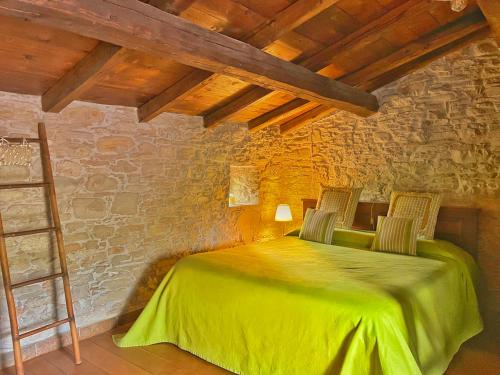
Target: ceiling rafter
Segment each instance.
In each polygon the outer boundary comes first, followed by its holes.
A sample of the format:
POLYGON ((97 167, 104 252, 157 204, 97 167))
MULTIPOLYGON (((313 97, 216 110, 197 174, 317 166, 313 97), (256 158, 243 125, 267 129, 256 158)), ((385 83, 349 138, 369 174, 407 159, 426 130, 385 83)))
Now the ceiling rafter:
MULTIPOLYGON (((334 57, 358 43, 363 43, 367 46, 376 38, 378 38, 380 32, 390 25, 404 17, 410 10, 415 13, 427 8, 429 1, 415 0, 409 0, 388 12, 382 16, 364 26, 335 43, 313 55, 298 62, 297 63, 313 71, 318 71, 329 65, 334 57)), ((230 101, 212 110, 204 116, 204 120, 205 126, 213 126, 229 118, 234 115, 239 111, 253 104, 272 92, 272 90, 263 91, 261 88, 254 87, 256 93, 246 89, 244 93, 238 94, 230 101), (233 101, 237 102, 237 106, 233 101)), ((287 106, 288 103, 253 120, 249 121, 249 127, 254 128, 267 125, 268 121, 275 118, 286 114, 286 110, 291 111, 305 104, 307 101, 300 99, 295 99, 287 106)))
POLYGON ((42 96, 42 110, 45 112, 59 113, 61 111, 73 101, 78 99, 81 95, 98 82, 100 74, 106 69, 111 67, 119 61, 125 50, 118 46, 104 42, 100 42, 92 51, 79 62, 47 91, 42 96))
MULTIPOLYGON (((489 35, 490 31, 486 22, 479 13, 463 17, 447 27, 423 37, 412 43, 366 67, 345 76, 341 80, 353 84, 369 91, 373 91, 406 75, 427 65, 435 60, 489 35)), ((336 110, 326 106, 318 105, 316 107, 295 117, 280 123, 280 131, 284 134, 332 114, 336 110)))
MULTIPOLYGON (((59 113, 73 101, 79 99, 85 92, 93 87, 99 80, 102 73, 116 64, 126 55, 127 49, 116 45, 100 41, 94 49, 63 76, 50 88, 42 95, 42 110, 45 112, 59 113)), ((166 0, 151 0, 149 4, 163 10, 178 14, 183 11, 192 4, 194 0, 182 0, 172 4, 166 0)))
POLYGON ((229 76, 248 82, 324 104, 334 106, 364 116, 369 116, 378 110, 377 98, 370 94, 323 76, 314 73, 302 67, 268 54, 243 42, 203 28, 185 20, 162 11, 136 0, 94 0, 90 2, 82 0, 39 0, 34 3, 28 0, 9 0, 0 10, 4 14, 47 26, 61 28, 88 37, 95 38, 131 49, 154 55, 171 58, 183 64, 229 76))
MULTIPOLYGON (((397 61, 397 57, 401 57, 405 55, 405 51, 409 49, 416 55, 423 53, 425 48, 428 51, 429 46, 424 43, 419 43, 419 40, 426 40, 434 35, 435 38, 439 39, 438 36, 443 36, 439 43, 444 43, 452 41, 459 37, 461 32, 467 32, 459 29, 468 27, 471 29, 475 29, 474 22, 479 23, 478 27, 484 27, 486 24, 483 16, 476 10, 475 12, 464 16, 452 23, 444 26, 429 35, 422 37, 418 40, 411 43, 390 55, 394 57, 387 63, 401 65, 405 62, 397 61), (457 32, 455 36, 447 34, 446 29, 451 34, 457 32)), ((270 125, 281 125, 287 121, 287 115, 282 106, 280 106, 248 122, 248 126, 250 130, 257 130, 270 125)), ((295 99, 290 102, 283 105, 284 106, 295 113, 305 111, 304 105, 311 105, 305 102, 301 99, 295 99)), ((352 84, 355 80, 353 75, 356 71, 348 76, 337 79, 343 82, 346 80, 352 84)), ((384 66, 384 64, 379 62, 375 62, 380 69, 388 70, 389 66, 384 66)), ((358 78, 355 84, 361 82, 364 78, 361 73, 358 73, 358 78)), ((366 70, 360 69, 367 74, 373 64, 366 66, 366 70)))
MULTIPOLYGON (((248 37, 242 40, 258 49, 263 49, 271 44, 287 33, 291 31, 339 1, 340 0, 298 0, 277 14, 262 25, 248 37)), ((174 84, 166 89, 161 93, 138 108, 138 117, 140 122, 146 122, 151 120, 167 110, 169 105, 175 100, 182 100, 216 77, 213 73, 204 71, 194 70, 174 84)), ((239 104, 233 102, 233 106, 239 104)))

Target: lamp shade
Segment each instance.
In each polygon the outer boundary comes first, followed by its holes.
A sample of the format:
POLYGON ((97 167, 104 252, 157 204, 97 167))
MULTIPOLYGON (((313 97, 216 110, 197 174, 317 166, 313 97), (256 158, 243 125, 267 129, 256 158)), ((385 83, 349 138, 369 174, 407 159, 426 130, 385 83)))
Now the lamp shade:
POLYGON ((289 205, 287 204, 279 204, 277 207, 275 215, 275 221, 282 222, 288 222, 293 220, 291 210, 289 205))

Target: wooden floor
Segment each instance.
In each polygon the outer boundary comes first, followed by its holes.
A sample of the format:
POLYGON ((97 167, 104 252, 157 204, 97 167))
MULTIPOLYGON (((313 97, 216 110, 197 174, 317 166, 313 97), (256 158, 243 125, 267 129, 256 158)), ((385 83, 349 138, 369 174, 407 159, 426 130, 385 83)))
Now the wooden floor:
MULTIPOLYGON (((71 353, 67 348, 43 355, 27 362, 25 366, 27 375, 168 375, 226 375, 230 373, 206 362, 170 344, 159 344, 146 347, 121 349, 116 347, 112 340, 112 334, 123 332, 126 327, 82 341, 81 346, 83 362, 80 366, 73 365, 71 353)), ((500 355, 497 344, 485 339, 476 339, 466 344, 455 357, 446 375, 500 375, 500 355)), ((15 371, 12 368, 0 371, 0 375, 15 375, 15 371)))

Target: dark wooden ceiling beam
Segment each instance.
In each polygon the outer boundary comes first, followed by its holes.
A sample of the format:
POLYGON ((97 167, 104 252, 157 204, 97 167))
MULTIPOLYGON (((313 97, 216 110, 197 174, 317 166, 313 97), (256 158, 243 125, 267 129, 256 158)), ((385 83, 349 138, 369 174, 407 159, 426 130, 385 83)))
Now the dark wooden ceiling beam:
MULTIPOLYGON (((477 30, 487 26, 484 18, 480 12, 476 11, 462 17, 454 22, 418 39, 390 55, 366 67, 338 79, 340 82, 348 82, 369 91, 369 80, 371 75, 377 76, 422 55, 460 38, 477 30)), ((271 111, 249 121, 249 130, 257 130, 270 125, 282 125, 286 122, 285 118, 286 114, 279 106, 271 111)), ((284 105, 296 113, 306 109, 302 103, 296 99, 284 105)), ((314 111, 314 118, 316 118, 317 111, 314 111)))
POLYGON ((464 16, 456 21, 422 37, 389 55, 341 79, 342 82, 364 87, 370 88, 370 80, 378 76, 383 72, 389 71, 416 59, 421 56, 433 51, 484 28, 488 27, 484 18, 480 12, 464 16))
MULTIPOLYGON (((450 53, 458 50, 474 42, 482 39, 488 36, 490 32, 486 22, 479 20, 478 24, 472 24, 466 27, 462 30, 457 30, 453 33, 453 27, 447 32, 441 34, 431 35, 420 39, 407 49, 406 47, 378 61, 373 65, 378 65, 380 71, 376 72, 370 70, 365 72, 366 78, 359 73, 363 71, 363 69, 347 76, 343 79, 350 81, 358 80, 359 86, 369 91, 375 90, 397 80, 402 77, 426 66, 432 62, 450 53), (396 57, 401 57, 401 51, 407 51, 407 56, 401 58, 400 63, 396 64, 394 62, 396 57), (421 45, 420 53, 414 53, 418 50, 417 45, 421 45), (451 34, 456 37, 450 38, 451 34)), ((330 107, 319 105, 314 108, 280 124, 280 130, 282 134, 294 131, 307 124, 321 119, 332 114, 335 110, 330 107)))
MULTIPOLYGON (((364 43, 367 47, 379 37, 381 32, 391 24, 399 20, 409 12, 416 15, 420 11, 428 8, 430 1, 414 0, 410 0, 393 9, 382 16, 362 27, 358 30, 348 35, 344 38, 319 52, 309 57, 297 62, 308 69, 315 71, 321 70, 330 64, 333 58, 337 55, 360 43, 364 43)), ((261 93, 260 96, 247 90, 242 96, 234 99, 240 104, 236 107, 231 101, 214 109, 205 116, 205 122, 206 126, 211 126, 223 121, 232 116, 242 109, 253 104, 273 91, 272 90, 264 91, 254 88, 261 93), (230 111, 231 107, 235 110, 230 111)), ((275 118, 280 119, 287 113, 282 110, 288 107, 291 112, 305 103, 304 99, 296 99, 280 108, 269 112, 253 120, 249 121, 249 128, 258 129, 267 125, 270 120, 275 118)))
POLYGON ((236 99, 230 98, 229 99, 231 105, 222 106, 221 109, 203 117, 205 127, 210 127, 218 123, 220 118, 224 118, 231 114, 232 112, 240 110, 246 107, 249 100, 257 100, 261 97, 263 93, 270 92, 271 90, 265 88, 259 87, 257 88, 252 87, 245 93, 241 94, 236 99))
MULTIPOLYGON (((42 110, 45 112, 59 113, 61 111, 73 101, 79 99, 83 93, 90 89, 98 82, 103 71, 110 68, 119 62, 127 52, 125 48, 112 44, 104 42, 100 42, 94 49, 61 78, 49 89, 42 96, 42 110)), ((149 4, 163 10, 179 14, 190 6, 195 1, 191 0, 177 0, 173 3, 166 0, 151 0, 149 4)))
POLYGON ((58 113, 73 101, 77 99, 97 82, 102 71, 114 65, 120 60, 124 50, 123 48, 109 43, 100 42, 95 48, 60 79, 48 90, 42 96, 42 110, 45 112, 51 112, 58 113))
POLYGON ((264 48, 275 41, 279 39, 287 33, 293 30, 337 3, 340 0, 297 0, 263 25, 251 36, 246 41, 246 42, 260 49, 264 48))
POLYGON ((479 6, 489 23, 498 45, 500 47, 500 0, 476 0, 479 6))
MULTIPOLYGON (((291 31, 339 1, 340 0, 298 0, 267 21, 248 37, 244 39, 245 42, 257 48, 262 49, 268 46, 287 33, 291 31)), ((217 75, 203 71, 195 70, 190 73, 155 97, 152 98, 138 109, 138 115, 139 121, 144 122, 150 121, 162 113, 168 110, 168 106, 174 101, 178 101, 182 100, 198 90, 201 86, 205 85, 217 75)), ((243 101, 241 99, 229 107, 234 108, 242 105, 243 101)), ((204 123, 207 127, 213 125, 208 117, 208 121, 204 123)), ((269 91, 259 87, 258 92, 269 91)), ((223 111, 227 111, 231 108, 226 108, 217 114, 221 115, 223 111)))
POLYGON ((255 118, 248 121, 248 129, 252 131, 256 131, 261 129, 270 125, 278 125, 282 123, 287 121, 289 118, 294 116, 298 112, 304 109, 302 108, 311 102, 303 99, 297 98, 259 116, 255 118))
POLYGON ((1 14, 21 18, 27 21, 51 27, 59 28, 116 45, 154 55, 171 58, 183 64, 229 76, 267 88, 280 91, 312 101, 333 106, 364 116, 369 116, 378 110, 377 97, 360 90, 312 72, 305 68, 270 55, 243 42, 203 28, 136 0, 39 0, 35 2, 28 0, 7 0, 2 2, 1 14))

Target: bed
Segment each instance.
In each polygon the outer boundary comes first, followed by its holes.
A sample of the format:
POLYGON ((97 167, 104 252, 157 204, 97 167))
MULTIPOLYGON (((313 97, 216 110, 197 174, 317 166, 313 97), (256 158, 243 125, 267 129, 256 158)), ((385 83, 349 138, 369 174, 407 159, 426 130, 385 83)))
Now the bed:
MULTIPOLYGON (((277 240, 188 256, 179 261, 165 277, 141 315, 126 335, 114 339, 120 347, 138 346, 169 342, 234 373, 249 375, 336 374, 442 374, 462 343, 482 330, 475 289, 478 273, 473 256, 452 242, 439 239, 418 241, 417 257, 368 251, 374 234, 368 231, 337 230, 335 234, 336 246, 300 240, 296 232, 277 240)), ((444 234, 456 242, 471 241, 476 231, 469 228, 471 212, 445 208, 435 237, 444 234), (442 225, 447 220, 454 225, 442 225)), ((373 217, 364 221, 373 226, 373 217)), ((372 205, 369 211, 372 216, 376 210, 372 205)), ((358 229, 370 229, 362 226, 357 220, 358 229)), ((358 210, 366 210, 362 203, 358 210)), ((304 202, 305 207, 314 203, 304 202)))

